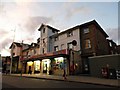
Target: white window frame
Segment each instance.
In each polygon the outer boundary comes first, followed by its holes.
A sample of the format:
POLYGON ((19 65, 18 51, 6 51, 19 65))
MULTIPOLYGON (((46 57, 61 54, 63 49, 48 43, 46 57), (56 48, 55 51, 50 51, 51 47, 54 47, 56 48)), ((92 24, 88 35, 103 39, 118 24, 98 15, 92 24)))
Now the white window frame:
POLYGON ((61 44, 61 50, 65 49, 64 48, 64 45, 66 44, 61 44))
POLYGON ((87 49, 91 48, 91 43, 90 39, 86 39, 85 42, 85 49, 87 49))
POLYGON ((68 33, 67 31, 67 37, 69 37, 73 36, 73 31, 69 31, 68 33))
POLYGON ((59 51, 59 47, 58 46, 54 46, 54 51, 59 51))
POLYGON ((84 34, 86 34, 90 32, 89 29, 90 28, 84 28, 83 31, 84 29, 84 34))

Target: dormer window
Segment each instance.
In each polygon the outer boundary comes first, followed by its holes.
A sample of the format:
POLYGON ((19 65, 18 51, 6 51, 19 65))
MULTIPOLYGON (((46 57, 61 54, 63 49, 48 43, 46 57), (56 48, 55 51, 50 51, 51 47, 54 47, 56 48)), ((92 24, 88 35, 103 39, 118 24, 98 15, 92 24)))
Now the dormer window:
POLYGON ((73 31, 69 31, 67 34, 67 37, 73 36, 73 31))

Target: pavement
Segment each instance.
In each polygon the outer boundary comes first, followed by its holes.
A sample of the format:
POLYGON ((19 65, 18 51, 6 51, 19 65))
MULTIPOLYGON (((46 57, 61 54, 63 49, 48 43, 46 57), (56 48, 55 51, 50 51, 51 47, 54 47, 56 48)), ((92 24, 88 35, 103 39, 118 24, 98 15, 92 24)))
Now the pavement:
POLYGON ((67 79, 64 79, 63 76, 53 75, 39 74, 30 74, 32 75, 28 74, 22 74, 22 77, 21 75, 21 74, 9 74, 7 75, 21 77, 31 78, 42 79, 55 80, 64 81, 75 82, 86 83, 91 84, 102 85, 116 87, 120 87, 120 79, 107 79, 94 77, 88 76, 80 76, 82 75, 76 76, 67 76, 67 79))

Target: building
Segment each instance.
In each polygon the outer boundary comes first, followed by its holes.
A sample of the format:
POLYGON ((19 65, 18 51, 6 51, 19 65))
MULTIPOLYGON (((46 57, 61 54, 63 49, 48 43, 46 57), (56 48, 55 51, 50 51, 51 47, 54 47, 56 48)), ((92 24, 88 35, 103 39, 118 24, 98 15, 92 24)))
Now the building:
POLYGON ((116 47, 117 50, 117 53, 120 54, 120 45, 117 45, 117 49, 116 47))
POLYGON ((2 67, 2 71, 3 73, 10 72, 10 63, 11 59, 10 56, 3 56, 1 57, 2 65, 1 63, 2 67))
POLYGON ((69 64, 69 71, 72 72, 71 70, 71 66, 74 70, 73 69, 74 73, 74 74, 83 73, 89 73, 89 66, 88 57, 93 56, 105 55, 109 54, 109 49, 107 39, 106 39, 108 36, 100 26, 95 20, 88 22, 81 25, 79 25, 64 31, 51 36, 50 39, 51 37, 51 49, 53 49, 49 51, 58 51, 64 49, 68 49, 69 53, 69 62, 68 60, 69 64), (77 44, 75 46, 71 43, 74 41, 76 41, 77 44), (72 53, 71 51, 72 49, 72 53))
POLYGON ((105 32, 95 20, 88 22, 68 29, 61 32, 59 30, 48 25, 42 24, 38 30, 39 32, 40 30, 40 38, 37 39, 37 43, 32 43, 28 48, 24 49, 21 50, 23 50, 22 55, 23 56, 22 58, 24 69, 24 73, 28 73, 28 72, 31 68, 32 72, 33 73, 42 73, 58 75, 62 75, 64 70, 65 70, 67 75, 73 74, 77 74, 84 73, 89 74, 89 66, 88 57, 94 56, 105 55, 109 54, 109 48, 107 39, 106 39, 108 36, 105 32))
POLYGON ((108 38, 109 51, 110 54, 117 54, 118 53, 117 50, 117 45, 113 40, 109 40, 108 38))
POLYGON ((0 72, 2 72, 2 57, 0 53, 0 72))
POLYGON ((29 47, 29 46, 30 45, 21 43, 15 42, 13 42, 10 47, 11 51, 12 67, 12 71, 11 69, 12 73, 20 73, 21 69, 21 61, 20 63, 22 49, 25 49, 29 47))
POLYGON ((98 23, 94 20, 93 21, 85 23, 81 25, 80 26, 80 37, 81 45, 80 43, 81 47, 81 51, 82 65, 82 72, 85 73, 89 73, 89 64, 88 57, 96 56, 105 55, 109 54, 109 50, 108 43, 106 38, 108 38, 108 36, 98 23))
POLYGON ((21 59, 24 59, 20 61, 23 61, 23 73, 28 73, 29 69, 30 66, 32 70, 34 73, 40 73, 40 61, 34 59, 33 60, 34 56, 38 55, 39 51, 39 45, 36 43, 31 43, 31 45, 28 45, 30 46, 22 51, 22 56, 23 58, 21 59), (34 62, 34 60, 35 60, 35 61, 34 62), (33 65, 33 63, 34 63, 34 64, 33 65))

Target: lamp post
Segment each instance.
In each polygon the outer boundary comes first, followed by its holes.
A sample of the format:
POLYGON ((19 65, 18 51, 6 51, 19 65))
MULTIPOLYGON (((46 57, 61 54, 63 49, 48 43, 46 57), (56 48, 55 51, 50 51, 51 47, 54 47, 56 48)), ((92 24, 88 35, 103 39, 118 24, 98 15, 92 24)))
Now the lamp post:
MULTIPOLYGON (((22 54, 23 46, 23 41, 22 39, 21 49, 21 77, 22 75, 23 64, 22 59, 23 61, 23 52, 22 54)), ((20 59, 19 62, 20 63, 20 59)), ((20 64, 19 64, 19 65, 20 65, 20 64)))
POLYGON ((13 55, 14 44, 15 34, 16 28, 12 31, 14 31, 13 41, 12 45, 13 44, 12 48, 11 49, 11 56, 10 69, 10 75, 12 72, 12 67, 13 55))
POLYGON ((12 72, 12 64, 13 56, 13 52, 14 42, 13 45, 11 49, 11 57, 10 68, 10 75, 12 72))

